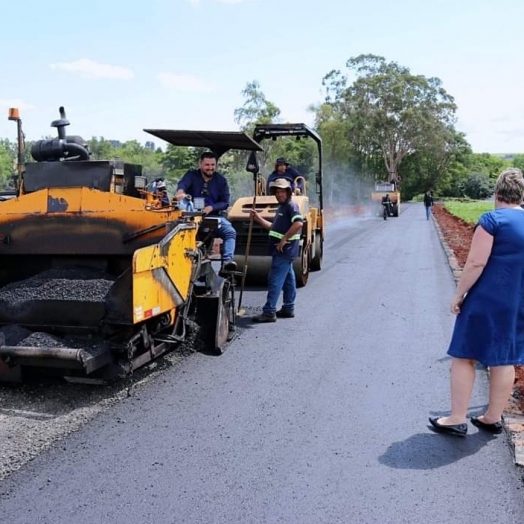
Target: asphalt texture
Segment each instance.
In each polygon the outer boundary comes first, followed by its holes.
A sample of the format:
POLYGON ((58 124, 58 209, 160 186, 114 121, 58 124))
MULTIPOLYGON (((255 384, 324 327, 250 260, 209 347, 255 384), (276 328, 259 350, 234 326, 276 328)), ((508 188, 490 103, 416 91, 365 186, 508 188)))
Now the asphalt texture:
MULTIPOLYGON (((0 483, 0 521, 7 524, 66 523, 142 524, 147 523, 296 523, 300 524, 371 523, 523 523, 524 515, 523 472, 514 465, 506 435, 486 435, 470 424, 466 439, 437 434, 427 428, 427 417, 447 414, 449 406, 449 358, 445 355, 454 320, 447 307, 455 286, 452 274, 432 221, 426 221, 422 204, 406 205, 399 218, 348 219, 328 228, 323 271, 313 273, 307 286, 299 290, 295 319, 280 319, 274 324, 252 325, 247 318, 240 319, 241 332, 222 357, 193 354, 58 443, 0 483)), ((487 402, 487 375, 479 369, 470 414, 479 415, 487 402)), ((265 290, 249 290, 243 298, 247 311, 257 312, 264 301, 265 290)))

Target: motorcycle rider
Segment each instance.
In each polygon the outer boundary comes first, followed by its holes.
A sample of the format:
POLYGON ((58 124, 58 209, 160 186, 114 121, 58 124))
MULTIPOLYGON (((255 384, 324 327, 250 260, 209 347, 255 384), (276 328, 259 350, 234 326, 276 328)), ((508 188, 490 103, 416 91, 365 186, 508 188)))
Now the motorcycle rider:
POLYGON ((383 198, 382 196, 383 215, 383 219, 386 220, 390 213, 390 208, 391 202, 388 192, 383 198))

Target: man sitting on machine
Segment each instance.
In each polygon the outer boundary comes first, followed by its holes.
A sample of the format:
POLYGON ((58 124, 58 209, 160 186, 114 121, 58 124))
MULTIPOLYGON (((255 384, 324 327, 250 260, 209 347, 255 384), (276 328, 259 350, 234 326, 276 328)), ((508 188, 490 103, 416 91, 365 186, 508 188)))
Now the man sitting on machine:
POLYGON ((187 171, 178 184, 175 198, 180 208, 186 210, 188 209, 188 194, 194 199, 198 198, 204 201, 205 205, 202 210, 205 216, 215 217, 219 218, 219 226, 215 233, 217 237, 222 238, 222 255, 223 269, 227 271, 236 271, 236 264, 233 259, 236 241, 236 231, 223 214, 230 205, 230 191, 227 180, 223 175, 216 171, 217 157, 212 151, 201 153, 199 164, 199 168, 187 171))
POLYGON ((300 177, 298 181, 295 185, 295 179, 301 176, 299 172, 288 163, 285 158, 280 157, 275 160, 274 171, 269 176, 267 182, 267 187, 269 188, 271 183, 280 178, 284 178, 290 182, 293 193, 297 195, 303 194, 304 190, 303 185, 303 181, 300 177))
POLYGON ((167 193, 167 189, 166 185, 164 181, 159 181, 155 187, 155 200, 154 207, 157 208, 168 207, 170 204, 169 198, 167 193))

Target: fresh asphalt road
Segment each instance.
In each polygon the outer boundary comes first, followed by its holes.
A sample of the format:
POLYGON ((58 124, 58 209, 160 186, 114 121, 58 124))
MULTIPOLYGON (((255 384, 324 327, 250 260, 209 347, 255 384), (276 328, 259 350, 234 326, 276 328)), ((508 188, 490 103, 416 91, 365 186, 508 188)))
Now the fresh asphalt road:
MULTIPOLYGON (((265 325, 245 324, 241 334, 222 357, 194 354, 38 457, 0 484, 0 522, 7 524, 65 523, 69 524, 274 523, 320 524, 350 523, 524 523, 524 497, 522 483, 505 436, 488 436, 470 425, 467 439, 434 434, 427 427, 428 416, 444 414, 449 406, 447 345, 454 322, 447 306, 455 286, 433 223, 425 220, 422 204, 407 205, 399 218, 384 221, 378 218, 344 220, 329 228, 323 270, 312 275, 309 284, 299 291, 296 318, 265 325)), ((486 402, 486 375, 480 370, 470 413, 480 414, 486 402)), ((245 293, 246 306, 262 305, 265 295, 263 289, 245 293)))

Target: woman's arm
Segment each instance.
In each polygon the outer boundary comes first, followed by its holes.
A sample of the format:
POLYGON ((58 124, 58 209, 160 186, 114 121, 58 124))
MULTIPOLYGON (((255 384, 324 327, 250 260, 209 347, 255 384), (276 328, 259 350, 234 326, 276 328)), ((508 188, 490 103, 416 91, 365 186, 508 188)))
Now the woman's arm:
POLYGON ((457 286, 456 291, 451 304, 451 311, 457 315, 460 311, 460 307, 466 295, 476 282, 482 273, 489 259, 493 245, 494 237, 479 225, 475 229, 467 259, 457 286))

